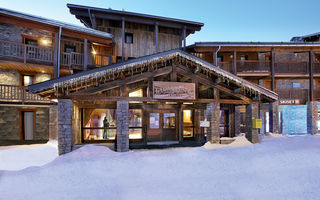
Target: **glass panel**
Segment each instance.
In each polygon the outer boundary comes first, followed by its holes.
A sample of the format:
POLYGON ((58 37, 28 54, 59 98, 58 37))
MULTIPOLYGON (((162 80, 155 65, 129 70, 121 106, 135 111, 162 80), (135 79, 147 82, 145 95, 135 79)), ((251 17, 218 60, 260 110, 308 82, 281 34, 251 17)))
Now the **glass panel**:
POLYGON ((163 113, 163 128, 175 128, 175 113, 163 113))
POLYGON ((142 128, 130 128, 129 131, 129 139, 142 139, 142 128))
POLYGON ((84 140, 114 140, 115 138, 116 133, 116 129, 85 129, 84 132, 84 140))
POLYGON ((34 83, 34 77, 32 76, 24 75, 23 78, 23 85, 26 86, 30 85, 34 83))
POLYGON ((186 137, 193 137, 193 123, 192 114, 192 110, 183 110, 183 136, 186 137))
POLYGON ((150 123, 150 129, 159 129, 160 118, 158 117, 160 116, 159 113, 150 113, 150 119, 149 117, 150 123))

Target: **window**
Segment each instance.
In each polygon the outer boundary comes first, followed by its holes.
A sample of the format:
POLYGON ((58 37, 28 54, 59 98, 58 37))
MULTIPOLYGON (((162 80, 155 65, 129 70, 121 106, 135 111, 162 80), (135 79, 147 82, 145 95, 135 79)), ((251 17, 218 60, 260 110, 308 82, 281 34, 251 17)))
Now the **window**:
POLYGON ((116 63, 122 62, 122 56, 117 56, 116 59, 116 63))
POLYGON ((64 49, 65 47, 65 52, 67 53, 76 52, 76 46, 73 45, 65 44, 64 49))
POLYGON ((142 139, 142 110, 140 109, 129 109, 129 139, 142 139))
POLYGON ((241 61, 248 60, 248 56, 246 55, 241 55, 240 58, 241 61))
POLYGON ((85 141, 88 140, 114 140, 116 135, 116 109, 83 109, 83 123, 82 121, 83 129, 83 138, 85 141))
POLYGON ((125 33, 125 43, 133 43, 133 33, 125 33))
MULTIPOLYGON (((116 136, 117 127, 116 120, 116 109, 83 109, 82 124, 83 134, 83 138, 85 141, 104 140, 115 140, 116 136)), ((129 109, 129 139, 142 139, 142 109, 129 109)))
POLYGON ((217 62, 223 62, 223 56, 218 56, 217 58, 217 62))
POLYGON ((163 113, 163 128, 175 128, 175 113, 163 113))
POLYGON ((25 38, 24 39, 24 43, 28 45, 30 45, 37 46, 38 44, 38 43, 37 39, 25 38))
POLYGON ((32 75, 22 75, 22 84, 23 86, 27 86, 33 84, 34 84, 34 76, 32 75))
POLYGON ((193 118, 193 114, 192 110, 183 110, 183 137, 193 137, 194 135, 194 131, 193 118))

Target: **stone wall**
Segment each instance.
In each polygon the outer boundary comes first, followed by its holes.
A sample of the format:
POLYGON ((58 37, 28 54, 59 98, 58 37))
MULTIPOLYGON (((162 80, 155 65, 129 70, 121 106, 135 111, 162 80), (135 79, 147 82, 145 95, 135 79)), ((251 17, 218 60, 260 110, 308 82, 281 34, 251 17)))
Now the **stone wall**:
POLYGON ((58 125, 57 127, 58 121, 58 106, 56 105, 50 105, 49 112, 49 139, 52 140, 58 140, 58 125))
POLYGON ((317 134, 318 130, 317 124, 318 120, 318 102, 316 101, 311 101, 307 102, 307 133, 310 134, 317 134))
POLYGON ((18 140, 20 139, 19 132, 20 127, 19 120, 19 109, 36 109, 36 127, 35 140, 47 140, 48 138, 48 121, 49 109, 46 107, 42 107, 12 106, 0 106, 0 140, 18 140))
POLYGON ((207 130, 207 141, 209 141, 211 143, 219 143, 220 141, 220 131, 219 127, 220 113, 220 104, 218 103, 208 103, 207 106, 206 111, 207 119, 210 123, 210 127, 207 130))
POLYGON ((259 105, 257 104, 250 104, 246 105, 246 137, 250 142, 254 143, 258 143, 259 141, 259 130, 255 128, 253 128, 253 118, 257 119, 258 117, 259 119, 259 105))
POLYGON ((127 101, 117 101, 116 120, 117 118, 117 136, 116 147, 118 152, 124 152, 129 150, 129 102, 127 101))
POLYGON ((36 76, 36 83, 38 83, 46 81, 51 79, 51 75, 49 74, 37 73, 36 76))
POLYGON ((20 75, 18 71, 10 70, 0 69, 0 84, 11 85, 19 85, 19 83, 20 75))
MULTIPOLYGON (((23 43, 23 39, 22 35, 23 35, 40 38, 48 41, 48 45, 45 46, 52 46, 52 35, 48 32, 21 27, 12 25, 10 24, 0 24, 0 40, 9 41, 14 42, 23 43)), ((42 44, 37 44, 40 45, 42 44)))
POLYGON ((58 104, 58 149, 59 155, 60 155, 71 152, 73 144, 73 131, 72 124, 73 108, 73 104, 72 100, 68 99, 59 99, 58 104))

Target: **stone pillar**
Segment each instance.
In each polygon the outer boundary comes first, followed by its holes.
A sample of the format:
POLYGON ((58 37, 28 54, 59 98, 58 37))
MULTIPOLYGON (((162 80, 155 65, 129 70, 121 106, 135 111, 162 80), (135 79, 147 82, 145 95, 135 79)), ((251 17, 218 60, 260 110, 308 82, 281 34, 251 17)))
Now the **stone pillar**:
POLYGON ((235 136, 238 136, 240 134, 240 130, 241 116, 240 110, 241 106, 235 106, 234 121, 235 125, 234 129, 235 133, 235 136))
POLYGON ((318 102, 316 101, 311 101, 307 102, 307 133, 312 134, 317 134, 318 130, 317 126, 318 116, 318 102))
POLYGON ((259 143, 259 131, 258 129, 254 129, 253 126, 252 120, 253 118, 257 118, 259 117, 258 112, 259 114, 259 105, 257 104, 250 104, 246 105, 246 137, 250 142, 255 143, 259 143))
POLYGON ((129 150, 129 102, 127 101, 117 101, 116 120, 117 118, 117 135, 116 148, 118 152, 125 152, 129 150))
POLYGON ((72 119, 73 113, 73 104, 72 100, 68 99, 59 99, 58 104, 58 147, 59 155, 60 155, 71 152, 73 143, 72 119))
POLYGON ((50 105, 49 112, 49 140, 58 140, 58 106, 56 105, 50 105))
POLYGON ((208 105, 207 103, 206 113, 207 119, 210 123, 210 127, 207 130, 207 141, 209 141, 211 143, 219 143, 220 141, 219 127, 220 113, 220 104, 218 103, 209 103, 208 105))
POLYGON ((269 132, 276 134, 279 134, 279 102, 277 101, 274 102, 269 104, 269 132))

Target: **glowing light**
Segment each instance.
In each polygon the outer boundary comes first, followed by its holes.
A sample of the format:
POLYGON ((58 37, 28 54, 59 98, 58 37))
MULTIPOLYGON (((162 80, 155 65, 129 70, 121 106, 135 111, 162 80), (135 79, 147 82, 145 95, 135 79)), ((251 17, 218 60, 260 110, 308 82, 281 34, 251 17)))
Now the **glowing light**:
POLYGON ((41 40, 41 43, 46 46, 47 45, 49 44, 49 41, 45 39, 41 40))

